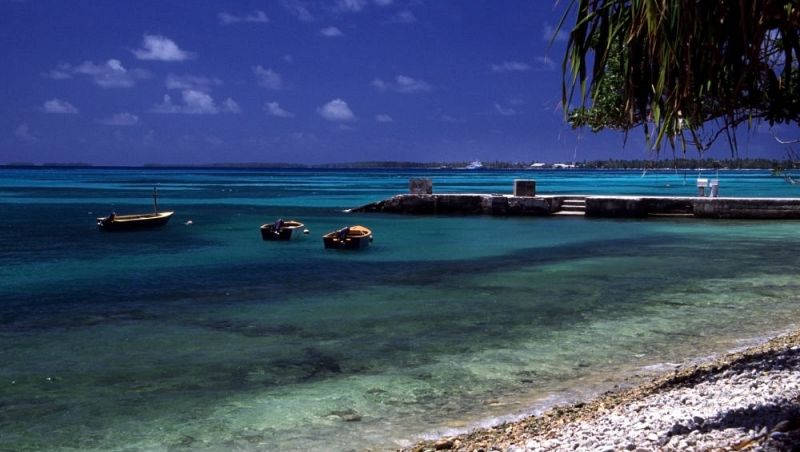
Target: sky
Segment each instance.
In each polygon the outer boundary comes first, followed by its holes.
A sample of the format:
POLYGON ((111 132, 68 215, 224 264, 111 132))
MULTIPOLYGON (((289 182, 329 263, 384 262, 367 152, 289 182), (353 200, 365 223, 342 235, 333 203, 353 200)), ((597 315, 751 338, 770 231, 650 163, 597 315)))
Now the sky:
MULTIPOLYGON (((383 160, 428 162, 483 160, 564 162, 611 158, 655 159, 640 132, 632 131, 625 142, 621 133, 576 131, 565 124, 561 107, 561 63, 567 36, 554 33, 567 2, 551 0, 331 0, 327 1, 295 0, 195 2, 167 0, 64 1, 59 0, 0 0, 0 163, 86 163, 106 165, 237 163, 326 163, 383 160)), ((787 151, 763 125, 752 132, 740 134, 739 156, 785 158, 787 151)), ((723 158, 731 156, 726 142, 720 142, 706 155, 723 158)), ((797 135, 797 127, 778 127, 779 134, 797 135)), ((673 156, 671 150, 661 151, 661 158, 673 156)))

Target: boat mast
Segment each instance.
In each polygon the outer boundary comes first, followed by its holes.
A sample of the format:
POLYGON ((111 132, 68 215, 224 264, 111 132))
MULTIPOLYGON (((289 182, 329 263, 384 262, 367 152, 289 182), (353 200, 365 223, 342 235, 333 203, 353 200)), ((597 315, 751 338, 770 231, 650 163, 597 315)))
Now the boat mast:
POLYGON ((154 213, 157 214, 158 214, 157 192, 157 188, 155 185, 153 191, 154 209, 154 213))

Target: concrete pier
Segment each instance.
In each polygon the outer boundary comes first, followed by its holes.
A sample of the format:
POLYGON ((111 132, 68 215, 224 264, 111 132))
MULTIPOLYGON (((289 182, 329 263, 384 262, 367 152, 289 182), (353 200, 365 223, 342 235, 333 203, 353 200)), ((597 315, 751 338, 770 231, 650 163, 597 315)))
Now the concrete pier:
POLYGON ((401 194, 388 199, 372 203, 349 210, 353 212, 373 212, 413 214, 499 215, 504 216, 546 216, 563 214, 582 215, 589 217, 640 218, 664 216, 678 216, 702 218, 735 219, 800 219, 800 198, 722 198, 688 197, 552 195, 520 196, 494 194, 401 194))

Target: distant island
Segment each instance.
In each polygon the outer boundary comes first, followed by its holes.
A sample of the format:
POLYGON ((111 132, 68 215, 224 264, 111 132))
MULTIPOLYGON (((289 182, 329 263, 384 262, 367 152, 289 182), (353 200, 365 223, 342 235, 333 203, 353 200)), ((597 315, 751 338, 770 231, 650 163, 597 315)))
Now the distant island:
MULTIPOLYGON (((661 170, 682 169, 686 170, 707 169, 768 169, 776 172, 800 167, 800 163, 789 159, 781 160, 761 158, 731 159, 707 159, 701 159, 625 160, 621 159, 589 160, 578 162, 515 162, 497 161, 483 162, 481 169, 498 170, 594 169, 603 170, 661 170)), ((363 161, 316 164, 302 164, 271 162, 207 163, 168 164, 150 163, 139 166, 118 166, 120 167, 153 168, 186 168, 293 169, 466 169, 472 162, 420 162, 398 161, 363 161)), ((70 168, 110 167, 117 166, 95 165, 87 163, 48 163, 12 162, 0 166, 10 168, 34 168, 47 167, 70 168)))

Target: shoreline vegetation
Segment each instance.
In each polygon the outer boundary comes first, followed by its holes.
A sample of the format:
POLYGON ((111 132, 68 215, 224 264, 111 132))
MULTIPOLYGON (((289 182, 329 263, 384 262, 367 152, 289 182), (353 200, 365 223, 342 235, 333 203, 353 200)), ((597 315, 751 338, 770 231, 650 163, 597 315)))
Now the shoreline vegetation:
MULTIPOLYGON (((789 159, 783 160, 755 158, 746 159, 695 159, 629 160, 612 159, 575 162, 567 164, 552 162, 515 162, 497 161, 483 162, 483 169, 498 170, 539 170, 562 169, 635 170, 668 170, 683 169, 687 170, 708 169, 758 169, 778 172, 799 167, 799 163, 789 159), (567 168, 555 166, 565 164, 567 168)), ((180 168, 283 169, 465 169, 471 163, 467 161, 444 162, 374 161, 316 164, 301 164, 272 162, 212 163, 160 164, 152 163, 128 166, 98 165, 78 162, 68 163, 51 163, 11 162, 0 166, 7 168, 129 168, 163 169, 180 168)))
POLYGON ((797 450, 800 445, 800 329, 773 337, 760 344, 694 364, 690 362, 632 388, 618 386, 590 400, 552 408, 540 414, 486 428, 477 428, 460 435, 422 441, 401 451, 406 452, 426 452, 442 450, 484 452, 574 451, 618 451, 755 450, 782 451, 797 450))

